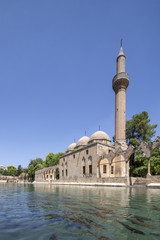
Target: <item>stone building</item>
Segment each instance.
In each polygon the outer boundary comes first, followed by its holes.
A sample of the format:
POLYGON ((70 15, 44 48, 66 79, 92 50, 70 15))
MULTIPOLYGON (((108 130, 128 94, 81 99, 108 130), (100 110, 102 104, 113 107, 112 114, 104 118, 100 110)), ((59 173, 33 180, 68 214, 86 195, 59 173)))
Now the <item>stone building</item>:
POLYGON ((129 75, 125 71, 125 60, 126 58, 123 52, 122 45, 117 59, 117 72, 112 81, 112 86, 115 93, 115 143, 116 144, 112 145, 110 138, 106 133, 102 131, 98 131, 94 133, 91 137, 84 136, 76 143, 72 143, 67 149, 64 155, 60 159, 59 165, 47 168, 40 169, 36 171, 35 178, 36 182, 54 181, 59 177, 59 181, 68 182, 72 181, 83 182, 91 182, 100 181, 100 179, 108 181, 108 179, 115 179, 126 178, 129 176, 129 166, 128 159, 130 155, 124 154, 128 147, 126 144, 125 130, 126 114, 126 90, 129 84, 129 75), (120 147, 123 154, 116 154, 116 153, 120 147))

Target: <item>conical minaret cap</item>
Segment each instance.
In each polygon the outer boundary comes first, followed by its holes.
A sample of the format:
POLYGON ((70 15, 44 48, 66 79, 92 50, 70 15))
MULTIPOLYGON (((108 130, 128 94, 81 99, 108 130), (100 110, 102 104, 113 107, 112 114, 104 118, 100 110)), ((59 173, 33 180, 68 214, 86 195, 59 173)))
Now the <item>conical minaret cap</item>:
POLYGON ((125 56, 121 45, 120 51, 118 57, 121 56, 125 56))

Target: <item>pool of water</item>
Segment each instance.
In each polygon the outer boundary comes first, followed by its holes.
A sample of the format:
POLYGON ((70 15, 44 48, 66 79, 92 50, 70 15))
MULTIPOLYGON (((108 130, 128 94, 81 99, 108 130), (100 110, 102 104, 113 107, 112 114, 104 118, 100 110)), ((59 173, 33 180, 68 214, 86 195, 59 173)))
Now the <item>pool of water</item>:
POLYGON ((160 189, 132 188, 122 188, 78 186, 33 185, 18 185, 0 184, 0 239, 11 240, 29 240, 34 239, 39 240, 84 239, 98 239, 102 240, 115 239, 160 239, 160 189))

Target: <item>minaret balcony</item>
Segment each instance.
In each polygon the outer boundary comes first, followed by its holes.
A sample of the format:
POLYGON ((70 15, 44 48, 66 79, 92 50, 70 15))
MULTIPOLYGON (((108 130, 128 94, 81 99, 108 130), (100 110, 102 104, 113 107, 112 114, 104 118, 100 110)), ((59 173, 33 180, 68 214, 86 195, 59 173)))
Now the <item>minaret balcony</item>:
POLYGON ((116 91, 120 88, 124 88, 126 89, 128 87, 129 83, 129 76, 126 72, 123 72, 116 74, 113 79, 112 82, 112 86, 114 91, 116 91))

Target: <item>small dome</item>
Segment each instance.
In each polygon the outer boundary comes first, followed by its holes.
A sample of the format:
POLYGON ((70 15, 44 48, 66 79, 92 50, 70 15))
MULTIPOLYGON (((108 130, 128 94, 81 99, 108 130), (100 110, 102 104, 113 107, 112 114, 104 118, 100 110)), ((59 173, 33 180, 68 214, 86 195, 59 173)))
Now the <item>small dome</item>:
POLYGON ((69 145, 66 152, 70 152, 73 151, 76 145, 76 143, 73 143, 69 145))
POLYGON ((82 146, 86 146, 88 144, 89 138, 87 136, 83 136, 83 137, 79 139, 76 145, 76 148, 82 146))
POLYGON ((105 132, 101 131, 99 131, 95 132, 90 138, 90 141, 95 140, 104 140, 111 141, 109 137, 105 132))

